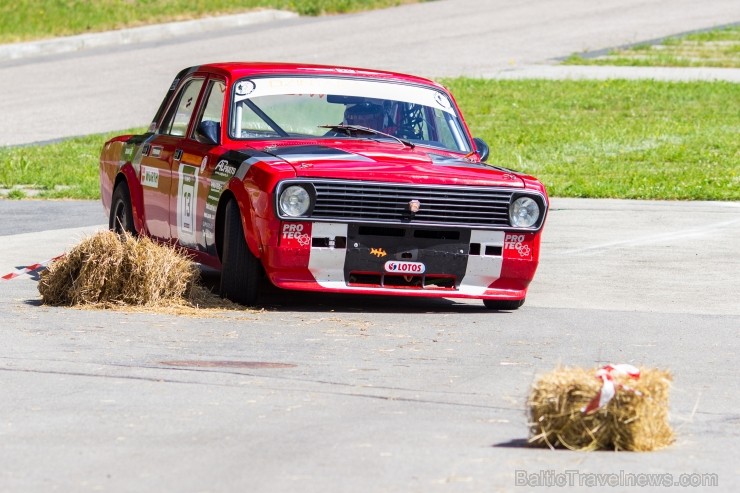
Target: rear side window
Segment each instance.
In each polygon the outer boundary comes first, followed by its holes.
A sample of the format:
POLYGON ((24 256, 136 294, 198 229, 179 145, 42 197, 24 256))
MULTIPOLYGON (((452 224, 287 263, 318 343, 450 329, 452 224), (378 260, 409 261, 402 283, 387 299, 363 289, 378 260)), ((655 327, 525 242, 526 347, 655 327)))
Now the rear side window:
POLYGON ((183 86, 176 98, 176 103, 171 106, 165 119, 160 128, 160 133, 176 136, 184 136, 187 132, 188 125, 196 105, 199 93, 203 84, 203 79, 192 79, 183 86))
POLYGON ((225 95, 225 83, 221 81, 212 81, 209 85, 209 92, 201 120, 202 121, 208 120, 217 122, 221 121, 223 107, 225 95))
POLYGON ((197 122, 210 121, 220 123, 224 104, 226 86, 224 81, 212 80, 208 84, 204 98, 204 103, 201 109, 200 116, 197 122))

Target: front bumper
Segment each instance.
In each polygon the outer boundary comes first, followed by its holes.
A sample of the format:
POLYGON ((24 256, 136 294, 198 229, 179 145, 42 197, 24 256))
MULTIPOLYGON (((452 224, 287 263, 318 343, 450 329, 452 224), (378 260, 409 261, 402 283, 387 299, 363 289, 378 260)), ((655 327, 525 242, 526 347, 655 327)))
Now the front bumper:
POLYGON ((392 225, 386 226, 339 223, 281 222, 277 245, 263 247, 262 259, 268 278, 277 286, 286 289, 346 293, 406 296, 511 300, 522 300, 537 268, 539 251, 539 232, 531 233, 392 225))

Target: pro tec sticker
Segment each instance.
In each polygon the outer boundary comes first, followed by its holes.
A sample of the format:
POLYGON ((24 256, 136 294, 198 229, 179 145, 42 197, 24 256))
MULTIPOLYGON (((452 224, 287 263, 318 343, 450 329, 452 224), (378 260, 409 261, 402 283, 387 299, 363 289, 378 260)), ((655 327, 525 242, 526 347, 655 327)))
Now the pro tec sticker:
POLYGON ((286 222, 282 226, 280 241, 281 246, 297 248, 301 247, 305 248, 309 246, 311 241, 311 229, 312 223, 286 222))
POLYGON ((533 245, 534 235, 530 234, 506 233, 504 241, 504 258, 508 258, 524 260, 532 260, 533 256, 533 245))

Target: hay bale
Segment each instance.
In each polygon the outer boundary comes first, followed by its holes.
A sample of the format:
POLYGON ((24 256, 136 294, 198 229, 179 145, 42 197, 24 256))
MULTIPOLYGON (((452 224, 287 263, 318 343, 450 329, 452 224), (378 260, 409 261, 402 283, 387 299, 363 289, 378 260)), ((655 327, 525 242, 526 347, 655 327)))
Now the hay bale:
POLYGON ((559 368, 540 377, 533 386, 528 401, 530 424, 530 443, 536 446, 563 447, 573 450, 611 450, 650 451, 668 446, 675 439, 668 421, 668 402, 671 377, 669 372, 651 368, 640 368, 640 378, 635 380, 625 376, 615 376, 616 391, 614 397, 603 407, 590 414, 581 411, 597 395, 603 382, 595 377, 596 369, 588 370, 580 368, 559 368))
POLYGON ((109 230, 84 239, 62 258, 54 262, 42 273, 38 287, 44 303, 57 306, 106 305, 166 306, 186 302, 195 294, 200 295, 200 290, 194 290, 199 274, 196 265, 180 251, 174 248, 156 243, 145 237, 134 237, 129 234, 121 236, 109 230))

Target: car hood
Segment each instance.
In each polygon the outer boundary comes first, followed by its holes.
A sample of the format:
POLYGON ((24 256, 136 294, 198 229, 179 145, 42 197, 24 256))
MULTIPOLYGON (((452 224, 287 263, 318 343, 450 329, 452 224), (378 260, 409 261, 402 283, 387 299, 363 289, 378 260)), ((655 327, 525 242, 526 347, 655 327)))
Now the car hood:
POLYGON ((524 188, 524 181, 513 171, 471 161, 425 147, 417 146, 412 149, 402 144, 390 143, 377 143, 361 146, 334 145, 321 143, 314 145, 301 145, 273 147, 266 151, 293 165, 297 177, 303 177, 376 181, 387 181, 400 183, 511 187, 524 188))

